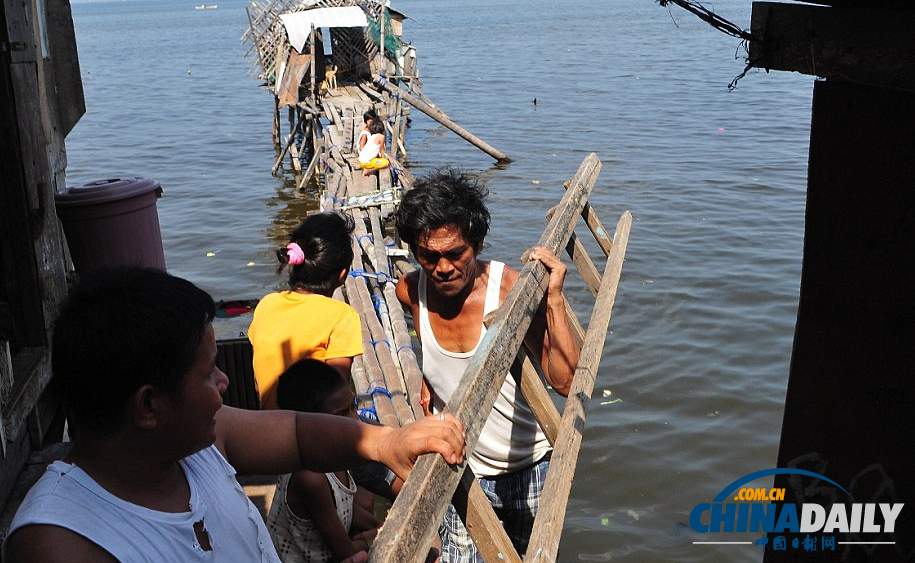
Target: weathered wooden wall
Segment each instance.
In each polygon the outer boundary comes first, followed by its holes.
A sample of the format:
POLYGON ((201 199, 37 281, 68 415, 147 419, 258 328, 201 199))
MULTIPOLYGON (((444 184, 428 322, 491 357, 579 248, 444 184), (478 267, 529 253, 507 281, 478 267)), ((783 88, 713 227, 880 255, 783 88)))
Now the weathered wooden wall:
POLYGON ((58 305, 66 292, 62 237, 54 206, 54 193, 65 185, 66 156, 64 138, 85 111, 70 7, 67 0, 29 1, 4 0, 0 17, 0 134, 0 350, 0 428, 0 454, 0 505, 4 505, 31 450, 39 448, 58 409, 52 393, 45 393, 50 377, 48 337, 58 305))

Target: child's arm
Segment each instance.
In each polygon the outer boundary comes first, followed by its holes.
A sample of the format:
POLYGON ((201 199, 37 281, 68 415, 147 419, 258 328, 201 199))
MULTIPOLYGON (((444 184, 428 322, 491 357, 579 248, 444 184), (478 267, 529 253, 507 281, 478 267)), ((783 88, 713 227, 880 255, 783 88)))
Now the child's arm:
POLYGON ((364 507, 358 504, 354 504, 353 511, 353 520, 351 528, 351 531, 358 533, 378 528, 381 524, 381 521, 371 512, 364 507))
POLYGON ((325 363, 337 370, 345 379, 347 381, 352 381, 351 368, 353 361, 353 357, 341 357, 339 358, 326 358, 325 363))
POLYGON ((287 501, 293 513, 302 517, 312 520, 331 553, 333 561, 340 561, 360 551, 368 551, 371 542, 363 538, 352 539, 338 516, 327 477, 323 474, 309 471, 298 471, 291 476, 287 493, 287 501))

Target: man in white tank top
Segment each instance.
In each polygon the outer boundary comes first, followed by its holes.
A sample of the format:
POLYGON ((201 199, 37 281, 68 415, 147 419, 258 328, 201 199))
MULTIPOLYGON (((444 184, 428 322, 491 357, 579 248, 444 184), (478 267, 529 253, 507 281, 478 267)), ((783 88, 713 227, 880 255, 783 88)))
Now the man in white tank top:
MULTIPOLYGON (((409 245, 422 269, 403 277, 397 285, 397 297, 411 312, 422 347, 424 381, 423 400, 430 412, 440 412, 449 401, 484 334, 483 317, 500 306, 520 274, 500 262, 479 260, 478 256, 489 227, 490 216, 484 202, 487 191, 474 180, 450 169, 442 169, 416 182, 414 188, 404 194, 396 218, 399 234, 409 245)), ((469 464, 520 554, 525 552, 549 460, 550 446, 511 375, 507 376, 473 451, 469 455, 469 464)), ((567 267, 547 249, 538 247, 530 255, 531 260, 540 260, 550 273, 547 295, 525 338, 525 344, 540 361, 543 377, 560 395, 567 396, 579 354, 567 317, 562 289, 567 267)), ((453 507, 449 506, 441 530, 444 563, 483 562, 453 507)))

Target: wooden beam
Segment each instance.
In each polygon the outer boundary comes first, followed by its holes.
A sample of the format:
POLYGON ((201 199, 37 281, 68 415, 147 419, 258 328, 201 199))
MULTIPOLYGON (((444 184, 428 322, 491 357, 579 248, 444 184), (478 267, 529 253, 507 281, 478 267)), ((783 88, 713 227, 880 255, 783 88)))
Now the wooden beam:
MULTIPOLYGON (((467 452, 473 451, 487 417, 482 416, 493 407, 499 389, 546 291, 548 280, 546 268, 538 261, 525 264, 517 281, 505 300, 491 329, 486 332, 477 352, 468 366, 446 409, 464 423, 467 452)), ((458 466, 448 465, 441 456, 428 454, 419 459, 411 475, 388 514, 388 525, 383 527, 370 552, 370 561, 377 563, 421 562, 427 554, 422 551, 430 544, 437 527, 433 523, 441 521, 448 503, 460 480, 466 461, 458 466)), ((579 215, 592 189, 601 167, 599 159, 592 153, 584 160, 556 212, 538 243, 556 254, 567 243, 579 215)))
POLYGON ((879 8, 912 8, 912 4, 911 0, 798 0, 796 1, 812 4, 827 5, 835 7, 879 8))
POLYGON ((562 417, 558 440, 552 455, 550 466, 541 496, 541 501, 535 521, 528 550, 523 559, 527 562, 556 562, 566 508, 579 452, 587 407, 593 390, 597 369, 602 353, 626 250, 631 222, 631 216, 628 211, 623 213, 617 225, 615 244, 606 266, 567 402, 562 417))
POLYGON ((915 34, 911 31, 915 24, 915 10, 901 10, 850 8, 832 8, 765 2, 753 2, 750 33, 759 40, 750 42, 749 57, 751 66, 768 70, 792 71, 815 76, 840 79, 861 84, 915 92, 915 34))
POLYGON ((485 562, 521 563, 521 559, 493 509, 491 503, 471 470, 467 466, 462 476, 457 490, 453 498, 452 503, 471 537, 477 549, 485 562))
POLYGON ((55 84, 53 95, 56 99, 59 128, 63 138, 68 134, 86 111, 74 30, 69 0, 49 0, 44 3, 47 13, 48 35, 50 39, 50 63, 53 70, 55 84))
POLYGON ((561 418, 558 410, 555 406, 531 359, 526 347, 521 347, 510 371, 536 419, 552 447, 556 441, 561 418))

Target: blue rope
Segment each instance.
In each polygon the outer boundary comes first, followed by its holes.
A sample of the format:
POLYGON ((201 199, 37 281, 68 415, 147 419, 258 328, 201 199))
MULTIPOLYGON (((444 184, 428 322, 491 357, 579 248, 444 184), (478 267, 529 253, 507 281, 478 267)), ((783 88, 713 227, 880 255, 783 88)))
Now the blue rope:
POLYGON ((381 315, 382 311, 381 311, 383 303, 380 297, 376 295, 371 296, 373 303, 373 305, 377 315, 381 315))
POLYGON ((368 240, 370 244, 374 244, 374 242, 372 234, 366 234, 357 238, 357 243, 361 243, 363 239, 368 239, 368 240))
POLYGON ((380 339, 378 340, 370 341, 370 343, 374 346, 380 343, 382 343, 386 345, 390 348, 391 348, 391 344, 385 339, 380 339))
POLYGON ((365 270, 351 270, 347 273, 355 278, 361 277, 368 279, 375 279, 380 282, 388 282, 393 280, 389 275, 383 272, 369 272, 365 270))
POLYGON ((406 344, 408 345, 403 345, 397 348, 396 353, 400 354, 399 353, 400 351, 404 349, 408 349, 412 351, 414 350, 412 346, 413 345, 406 344))

